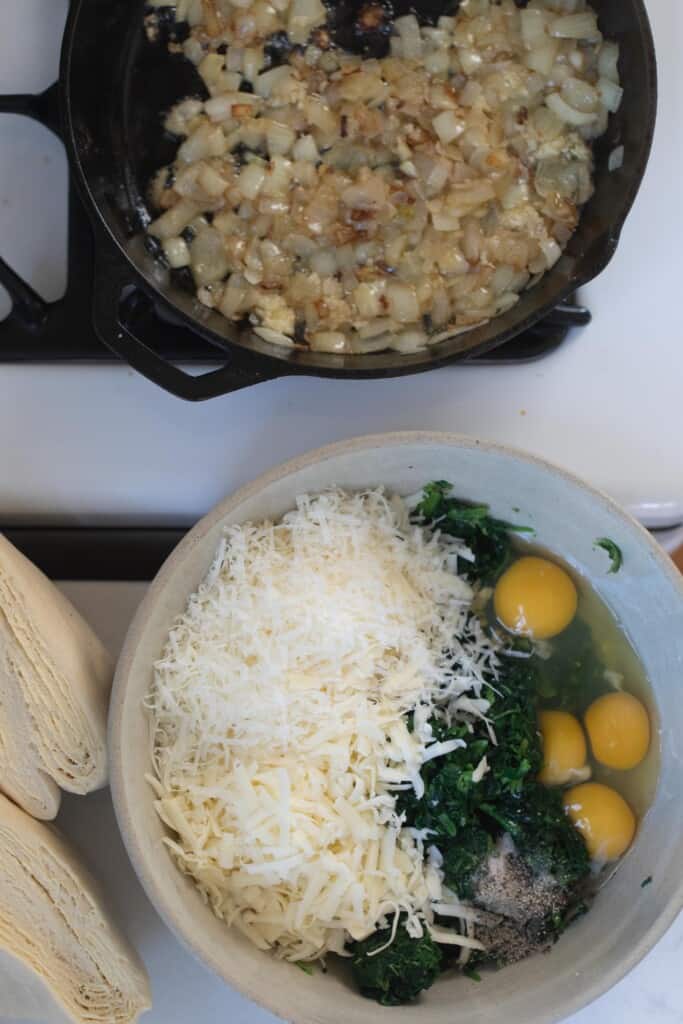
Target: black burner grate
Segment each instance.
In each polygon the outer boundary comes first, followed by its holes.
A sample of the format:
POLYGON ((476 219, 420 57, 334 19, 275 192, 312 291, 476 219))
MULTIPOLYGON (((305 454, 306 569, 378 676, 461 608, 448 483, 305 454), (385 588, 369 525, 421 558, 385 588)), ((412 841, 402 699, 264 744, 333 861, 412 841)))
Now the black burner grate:
MULTIPOLYGON (((69 193, 68 281, 65 296, 54 303, 47 303, 0 258, 0 283, 6 287, 13 301, 12 313, 0 325, 0 363, 117 363, 120 358, 99 339, 94 327, 92 309, 94 293, 95 240, 90 222, 73 184, 69 193)), ((157 315, 153 301, 142 291, 131 288, 121 297, 120 322, 166 361, 209 366, 225 364, 226 354, 187 328, 175 325, 157 315)), ((573 295, 568 302, 559 306, 544 320, 486 355, 472 358, 469 362, 484 365, 495 365, 536 360, 557 349, 573 326, 585 326, 591 319, 589 311, 576 304, 573 295)), ((34 117, 59 134, 59 118, 57 85, 40 95, 0 97, 0 111, 34 117)))
MULTIPOLYGON (((94 248, 93 233, 76 191, 72 186, 69 199, 68 280, 65 296, 54 303, 45 303, 0 260, 0 282, 7 288, 14 302, 12 312, 0 326, 0 363, 60 363, 64 362, 117 363, 120 359, 100 341, 93 326, 91 303, 94 285, 94 248)), ((122 299, 121 319, 166 359, 189 364, 219 365, 225 362, 225 356, 216 347, 188 330, 160 320, 156 315, 153 304, 142 291, 133 291, 122 299)), ((571 326, 584 326, 590 322, 590 312, 572 301, 560 306, 546 319, 492 352, 468 361, 474 364, 490 365, 537 360, 557 349, 565 339, 571 326)))

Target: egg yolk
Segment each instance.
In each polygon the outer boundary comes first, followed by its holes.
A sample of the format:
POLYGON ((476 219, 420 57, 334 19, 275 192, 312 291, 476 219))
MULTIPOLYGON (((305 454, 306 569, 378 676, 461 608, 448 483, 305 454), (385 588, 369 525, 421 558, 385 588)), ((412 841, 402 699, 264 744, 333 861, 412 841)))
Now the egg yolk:
POLYGON ((590 776, 590 767, 586 764, 587 746, 583 730, 579 721, 571 714, 561 711, 542 711, 539 715, 539 725, 543 743, 543 766, 538 778, 541 783, 548 786, 566 785, 571 782, 586 781, 590 776))
POLYGON ((614 692, 601 697, 594 701, 585 713, 584 719, 594 757, 602 764, 611 768, 622 770, 632 769, 641 762, 647 753, 650 742, 650 725, 648 713, 642 703, 630 694, 622 692, 614 692))
POLYGON ((600 783, 588 782, 572 788, 564 794, 564 809, 585 840, 591 858, 599 862, 613 861, 622 856, 629 847, 635 834, 636 820, 632 810, 623 798, 614 790, 600 783))
POLYGON ((546 559, 526 555, 508 567, 497 583, 494 594, 494 607, 497 618, 510 632, 538 639, 548 639, 562 632, 571 622, 576 612, 578 599, 576 588, 571 578, 563 569, 546 559))

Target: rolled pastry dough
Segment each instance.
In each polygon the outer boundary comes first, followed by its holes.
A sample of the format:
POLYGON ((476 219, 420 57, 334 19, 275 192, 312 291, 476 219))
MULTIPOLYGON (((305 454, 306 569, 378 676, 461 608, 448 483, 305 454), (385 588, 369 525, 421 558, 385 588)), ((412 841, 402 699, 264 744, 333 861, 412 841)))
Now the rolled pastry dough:
MULTIPOLYGON (((34 820, 0 794, 0 947, 27 965, 42 979, 69 1017, 79 1024, 125 1024, 136 1021, 140 1014, 151 1005, 148 978, 140 961, 113 924, 109 921, 96 884, 52 826, 34 820)), ((0 994, 0 1015, 4 1011, 0 994)))
POLYGON ((113 671, 112 661, 95 634, 55 586, 0 534, 0 789, 34 817, 50 820, 58 814, 62 789, 81 795, 103 786, 107 778, 106 739, 107 704, 113 671))

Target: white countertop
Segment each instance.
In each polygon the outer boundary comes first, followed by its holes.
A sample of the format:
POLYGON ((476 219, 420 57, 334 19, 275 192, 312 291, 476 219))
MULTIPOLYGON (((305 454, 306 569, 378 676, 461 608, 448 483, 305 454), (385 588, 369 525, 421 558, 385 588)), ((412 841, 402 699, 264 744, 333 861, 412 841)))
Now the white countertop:
MULTIPOLYGON (((57 824, 77 845, 104 886, 124 930, 143 957, 151 977, 154 1005, 152 1011, 142 1019, 144 1024, 275 1024, 276 1018, 240 996, 193 959, 167 929, 149 903, 134 874, 119 835, 108 790, 84 798, 66 797, 57 824)), ((568 1020, 575 1024, 675 1024, 683 1021, 683 984, 680 979, 683 950, 683 919, 682 915, 651 953, 630 974, 606 995, 568 1020)), ((62 587, 115 654, 118 650, 132 615, 145 590, 144 584, 70 583, 62 587)), ((19 1020, 35 1023, 66 1024, 42 990, 33 985, 34 1017, 0 1016, 0 1024, 18 1024, 19 1020)), ((7 999, 9 973, 0 954, 0 998, 7 999)), ((30 979, 27 971, 19 980, 30 979)))
MULTIPOLYGON (((459 431, 520 446, 570 468, 633 508, 649 526, 683 523, 683 402, 683 352, 677 251, 683 232, 683 210, 678 181, 683 151, 683 61, 683 6, 679 0, 649 0, 659 57, 661 100, 653 159, 614 261, 581 295, 595 315, 591 326, 574 334, 557 353, 533 365, 498 367, 453 367, 398 380, 345 382, 290 378, 258 386, 196 407, 172 398, 124 367, 25 367, 0 365, 0 437, 12 439, 0 450, 0 521, 48 519, 64 522, 191 522, 238 485, 281 460, 327 442, 368 432, 413 428, 459 431)), ((58 194, 65 175, 60 144, 39 126, 0 116, 0 252, 11 258, 50 295, 58 294, 63 273, 59 258, 65 207, 58 194), (34 236, 42 222, 47 243, 36 248, 34 236)), ((18 30, 0 34, 0 90, 43 89, 54 73, 60 25, 67 0, 1 0, 18 30), (36 36, 29 62, 23 48, 36 36)))

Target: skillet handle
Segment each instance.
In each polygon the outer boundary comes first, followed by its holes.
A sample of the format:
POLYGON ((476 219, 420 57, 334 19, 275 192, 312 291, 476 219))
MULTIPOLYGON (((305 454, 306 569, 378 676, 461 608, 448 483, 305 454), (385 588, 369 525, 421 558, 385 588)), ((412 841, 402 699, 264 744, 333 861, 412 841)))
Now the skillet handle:
MULTIPOLYGON (((240 354, 240 362, 226 355, 226 364, 218 369, 196 374, 190 373, 163 356, 137 334, 137 330, 122 313, 122 300, 125 289, 131 289, 131 282, 124 269, 118 266, 114 260, 99 257, 95 269, 93 312, 93 325, 100 340, 123 360, 145 377, 172 395, 191 402, 203 401, 282 376, 287 373, 286 368, 276 368, 248 353, 240 354)), ((172 333, 183 329, 170 324, 161 323, 157 318, 162 330, 172 333)), ((126 298, 125 305, 130 306, 130 301, 126 298)))
POLYGON ((45 126, 61 139, 63 138, 60 115, 59 102, 59 83, 55 83, 41 94, 20 94, 0 95, 0 113, 15 114, 32 118, 45 126))

